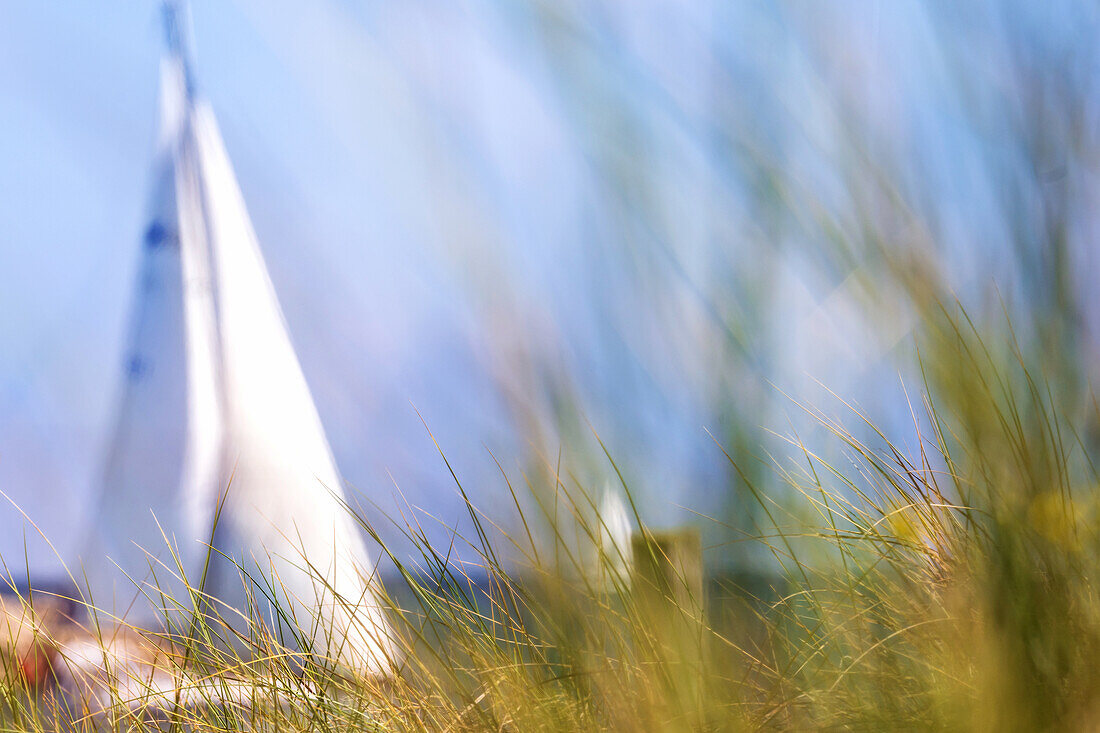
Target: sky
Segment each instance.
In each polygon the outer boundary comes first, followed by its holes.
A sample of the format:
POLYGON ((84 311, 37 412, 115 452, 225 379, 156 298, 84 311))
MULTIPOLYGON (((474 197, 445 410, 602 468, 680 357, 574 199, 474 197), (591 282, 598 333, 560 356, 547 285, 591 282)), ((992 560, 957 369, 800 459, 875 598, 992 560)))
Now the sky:
MULTIPOLYGON (((477 446, 457 424, 485 422, 492 400, 469 345, 469 324, 454 283, 443 276, 427 246, 431 218, 418 215, 432 194, 423 171, 425 150, 415 134, 400 140, 411 111, 400 112, 401 84, 390 68, 374 69, 365 30, 339 6, 305 14, 288 3, 267 20, 263 4, 197 4, 194 12, 200 86, 215 107, 305 370, 347 478, 368 475, 385 498, 393 491, 392 479, 406 481, 415 500, 421 472, 436 474, 430 440, 414 410, 416 404, 437 433, 461 455, 477 446), (431 365, 441 357, 447 365, 445 379, 431 365), (437 414, 457 416, 444 425, 431 420, 437 414), (307 31, 312 43, 293 42, 307 31), (391 110, 377 115, 382 98, 391 110)), ((156 4, 85 5, 9 4, 1 12, 3 169, 0 220, 4 222, 0 294, 0 400, 3 404, 0 480, 3 489, 66 557, 70 557, 95 484, 120 388, 122 356, 151 168, 162 35, 156 4)), ((4 532, 2 554, 8 558, 24 543, 18 532, 4 532)), ((52 563, 31 530, 32 558, 52 563)), ((11 528, 21 524, 6 510, 11 528)))
MULTIPOLYGON (((734 418, 754 427, 790 419, 762 382, 776 382, 800 396, 816 380, 858 392, 887 421, 904 422, 897 359, 914 325, 905 310, 867 309, 859 261, 840 268, 819 256, 820 243, 797 222, 812 205, 848 227, 866 172, 852 169, 853 149, 868 155, 927 216, 959 296, 977 298, 992 277, 1011 291, 1026 289, 1027 276, 1011 257, 1013 210, 1041 223, 1047 172, 1068 170, 1078 206, 1098 189, 1094 163, 1057 144, 1036 172, 1020 110, 1055 110, 1046 120, 1065 141, 1059 94, 1069 95, 1085 129, 1097 121, 1096 13, 1085 4, 861 2, 586 2, 193 0, 198 85, 217 116, 306 375, 343 475, 379 517, 408 501, 452 525, 464 511, 431 437, 488 505, 505 495, 489 450, 512 469, 528 447, 514 428, 515 401, 552 412, 555 399, 536 395, 514 362, 575 388, 588 422, 628 466, 650 521, 683 522, 686 509, 720 510, 712 491, 726 470, 708 432, 734 418), (780 215, 759 157, 773 162, 808 203, 780 215), (1017 80, 1029 73, 1050 98, 1028 102, 1017 80), (713 305, 724 282, 752 295, 713 305), (727 339, 746 352, 728 363, 727 339)), ((0 6, 0 486, 14 506, 0 512, 0 558, 29 555, 33 571, 50 572, 73 555, 97 480, 121 384, 122 357, 152 162, 161 32, 156 2, 7 2, 0 6)), ((1074 242, 1096 234, 1095 217, 1074 214, 1074 242)), ((1099 265, 1083 246, 1075 276, 1084 284, 1099 265)), ((1095 152, 1095 134, 1082 134, 1081 149, 1095 152)))

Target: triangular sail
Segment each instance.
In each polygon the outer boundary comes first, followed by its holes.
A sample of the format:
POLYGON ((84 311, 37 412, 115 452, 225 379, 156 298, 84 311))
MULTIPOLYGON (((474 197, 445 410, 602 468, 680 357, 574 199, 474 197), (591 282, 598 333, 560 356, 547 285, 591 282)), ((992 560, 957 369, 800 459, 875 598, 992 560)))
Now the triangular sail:
POLYGON ((189 124, 183 65, 179 58, 167 58, 162 65, 161 125, 151 211, 144 234, 122 399, 103 477, 104 490, 95 513, 84 570, 95 606, 121 616, 134 605, 133 618, 154 613, 147 603, 138 603, 141 583, 157 584, 170 598, 187 598, 177 565, 189 572, 206 553, 193 539, 208 531, 212 519, 216 485, 221 471, 222 411, 218 388, 214 316, 205 232, 195 191, 197 155, 187 130, 189 124))
MULTIPOLYGON (((282 591, 332 622, 315 641, 325 646, 331 633, 347 663, 357 666, 388 653, 388 634, 372 590, 362 581, 367 550, 345 505, 340 479, 316 409, 292 345, 244 203, 213 116, 208 107, 200 104, 195 110, 194 129, 201 160, 216 293, 221 350, 221 374, 225 388, 226 456, 233 476, 216 544, 246 569, 277 579, 282 591)), ((238 575, 219 573, 213 593, 227 598, 243 589, 238 575)))
MULTIPOLYGON (((169 22, 170 47, 162 80, 162 126, 153 210, 146 236, 123 403, 109 456, 102 496, 83 560, 94 605, 121 615, 138 599, 127 620, 139 620, 153 611, 133 583, 149 580, 152 565, 156 583, 180 600, 186 591, 170 579, 178 562, 192 585, 202 576, 212 531, 217 557, 228 556, 253 578, 276 584, 299 620, 314 627, 314 651, 336 655, 341 664, 364 671, 382 671, 389 662, 389 630, 367 575, 371 570, 361 536, 346 509, 339 476, 316 409, 293 348, 228 156, 209 106, 194 100, 177 22, 169 22), (217 528, 213 527, 215 505, 225 497, 217 528)), ((221 561, 207 579, 206 592, 242 610, 262 594, 248 592, 236 567, 221 561)))

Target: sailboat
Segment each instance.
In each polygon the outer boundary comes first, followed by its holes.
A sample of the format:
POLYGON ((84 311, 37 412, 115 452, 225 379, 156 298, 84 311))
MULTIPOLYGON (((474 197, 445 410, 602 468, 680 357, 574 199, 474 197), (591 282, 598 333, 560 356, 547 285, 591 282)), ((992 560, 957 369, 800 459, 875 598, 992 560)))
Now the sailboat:
POLYGON ((80 560, 88 603, 100 612, 139 626, 194 609, 192 589, 199 587, 222 607, 268 622, 272 631, 284 632, 288 617, 296 620, 313 654, 326 655, 347 669, 383 675, 393 664, 393 644, 362 535, 349 512, 336 465, 292 343, 212 109, 196 92, 188 36, 189 16, 182 0, 168 0, 164 6, 168 48, 161 65, 160 123, 148 220, 144 233, 120 407, 109 446, 101 490, 80 560))

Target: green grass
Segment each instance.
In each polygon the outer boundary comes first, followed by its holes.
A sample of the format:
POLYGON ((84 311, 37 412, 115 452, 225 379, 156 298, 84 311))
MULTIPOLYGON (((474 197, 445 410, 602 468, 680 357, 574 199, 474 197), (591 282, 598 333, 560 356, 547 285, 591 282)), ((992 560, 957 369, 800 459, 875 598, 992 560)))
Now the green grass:
MULTIPOLYGON (((416 524, 401 525, 420 551, 417 559, 391 557, 400 574, 386 585, 401 657, 396 673, 385 679, 354 678, 315 655, 294 654, 286 646, 309 649, 311 633, 278 642, 259 624, 237 639, 215 604, 196 591, 179 606, 203 611, 168 627, 166 665, 192 688, 183 698, 242 697, 248 705, 200 705, 161 716, 159 726, 186 730, 575 731, 789 730, 830 729, 1068 730, 1093 728, 1100 713, 1100 605, 1095 586, 1100 549, 1092 447, 1074 420, 1096 407, 1064 404, 1010 340, 993 349, 960 312, 946 310, 925 344, 924 383, 911 404, 918 447, 903 452, 842 402, 842 420, 804 406, 830 434, 843 460, 826 461, 790 435, 793 458, 773 462, 770 477, 790 489, 782 501, 751 481, 746 486, 765 519, 752 539, 769 554, 771 571, 748 578, 710 574, 705 585, 692 576, 692 561, 676 562, 677 541, 642 528, 629 548, 604 541, 610 533, 590 492, 556 477, 553 505, 542 491, 515 492, 515 532, 506 531, 469 504, 475 536, 457 539, 479 562, 460 564, 451 559, 454 548, 431 547, 416 524)), ((95 717, 80 710, 50 710, 10 675, 1 691, 8 729, 48 730, 58 714, 77 727, 126 730, 149 725, 149 713, 117 690, 117 708, 95 717)))

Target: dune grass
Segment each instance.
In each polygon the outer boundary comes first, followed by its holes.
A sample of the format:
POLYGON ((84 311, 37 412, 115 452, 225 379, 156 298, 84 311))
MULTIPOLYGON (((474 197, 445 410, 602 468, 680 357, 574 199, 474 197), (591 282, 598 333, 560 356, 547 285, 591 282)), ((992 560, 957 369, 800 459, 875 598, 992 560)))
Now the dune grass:
MULTIPOLYGON (((741 474, 764 519, 751 539, 769 553, 771 570, 751 579, 698 571, 697 534, 653 532, 633 518, 633 537, 618 536, 593 493, 554 476, 554 503, 525 483, 521 491, 503 474, 515 500, 511 523, 467 503, 474 531, 456 562, 455 547, 433 547, 415 521, 398 520, 420 555, 388 557, 397 571, 384 590, 398 649, 392 676, 358 677, 327 662, 308 623, 285 617, 291 635, 276 639, 256 617, 243 625, 196 586, 188 599, 160 599, 179 610, 158 633, 144 632, 178 689, 159 698, 140 686, 107 685, 108 703, 99 712, 32 693, 9 665, 0 693, 6 729, 51 730, 59 717, 77 729, 271 730, 512 731, 837 729, 1064 730, 1093 728, 1100 713, 1100 603, 1093 582, 1100 558, 1093 439, 1080 428, 1095 417, 1096 404, 1056 390, 1010 335, 991 345, 960 309, 943 308, 925 343, 924 383, 910 396, 916 442, 903 450, 842 401, 840 419, 803 405, 829 433, 843 460, 827 460, 790 435, 791 457, 773 462, 770 477, 790 490, 779 494, 741 474)), ((256 578, 251 586, 280 604, 279 587, 256 578)), ((119 633, 101 625, 92 634, 119 633)))

